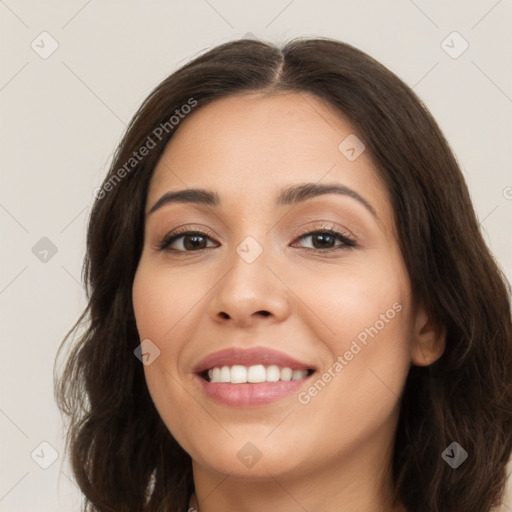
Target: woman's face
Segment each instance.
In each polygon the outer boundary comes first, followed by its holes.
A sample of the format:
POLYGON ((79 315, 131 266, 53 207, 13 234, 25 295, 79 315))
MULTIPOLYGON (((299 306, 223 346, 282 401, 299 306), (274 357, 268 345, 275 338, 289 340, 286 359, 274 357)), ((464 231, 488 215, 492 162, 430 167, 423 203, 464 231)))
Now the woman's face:
POLYGON ((312 95, 292 93, 267 96, 253 94, 217 100, 189 115, 179 127, 155 169, 147 197, 144 247, 133 285, 133 304, 138 328, 145 355, 145 376, 153 401, 168 429, 192 458, 196 469, 259 478, 278 474, 292 476, 357 460, 362 471, 389 455, 399 409, 399 399, 411 362, 422 363, 414 348, 425 316, 412 308, 410 282, 397 243, 390 200, 369 157, 350 124, 312 95), (172 197, 161 197, 188 189, 205 191, 172 197))

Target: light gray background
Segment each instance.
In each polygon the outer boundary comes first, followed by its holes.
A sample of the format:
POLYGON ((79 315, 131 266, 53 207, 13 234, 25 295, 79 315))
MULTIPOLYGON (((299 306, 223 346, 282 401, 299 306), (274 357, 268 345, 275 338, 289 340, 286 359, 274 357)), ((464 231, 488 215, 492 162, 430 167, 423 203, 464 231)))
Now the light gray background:
MULTIPOLYGON (((80 276, 85 244, 86 223, 93 200, 93 191, 102 179, 127 122, 152 88, 175 68, 209 47, 250 34, 280 43, 295 36, 328 36, 346 41, 371 54, 413 87, 435 116, 453 148, 465 174, 486 239, 508 277, 512 279, 512 247, 510 233, 512 222, 512 70, 512 0, 445 1, 409 0, 377 1, 324 1, 286 0, 253 2, 229 0, 154 1, 32 1, 0 0, 1 66, 0 70, 1 162, 0 222, 3 243, 0 270, 2 358, 0 413, 0 511, 79 511, 80 498, 63 455, 63 426, 53 398, 52 369, 57 346, 86 304, 80 276), (43 236, 55 243, 57 253, 43 262, 31 250, 43 236), (58 49, 45 60, 30 47, 33 40, 40 53, 51 49, 51 41, 42 32, 46 31, 58 42, 58 49), (39 443, 46 441, 61 454, 47 470, 38 465, 51 462, 51 449, 39 443), (443 41, 456 30, 470 46, 459 58, 451 58, 462 49, 464 42, 456 36, 443 41)), ((512 511, 512 489, 503 510, 512 511)))

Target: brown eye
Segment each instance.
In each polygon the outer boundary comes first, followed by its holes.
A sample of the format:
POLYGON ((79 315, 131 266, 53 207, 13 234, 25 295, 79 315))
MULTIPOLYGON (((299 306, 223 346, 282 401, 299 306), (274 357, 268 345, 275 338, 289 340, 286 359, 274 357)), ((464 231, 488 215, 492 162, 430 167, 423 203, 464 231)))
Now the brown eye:
POLYGON ((205 233, 198 231, 187 231, 189 232, 176 233, 168 235, 159 245, 159 249, 163 251, 186 252, 198 251, 212 246, 213 245, 208 246, 208 240, 212 240, 205 233), (177 247, 171 247, 174 243, 177 247))
POLYGON ((310 239, 312 243, 312 247, 304 247, 307 249, 319 251, 340 250, 349 249, 347 248, 355 247, 355 242, 344 234, 335 230, 329 229, 330 230, 314 231, 300 236, 298 240, 305 240, 310 239), (335 244, 337 239, 342 243, 335 244))

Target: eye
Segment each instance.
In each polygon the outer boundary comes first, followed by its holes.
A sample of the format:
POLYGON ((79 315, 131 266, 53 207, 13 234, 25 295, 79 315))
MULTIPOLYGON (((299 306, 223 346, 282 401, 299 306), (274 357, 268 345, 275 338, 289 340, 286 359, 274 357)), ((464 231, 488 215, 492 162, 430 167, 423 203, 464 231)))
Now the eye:
POLYGON ((166 236, 158 245, 159 250, 173 252, 190 252, 197 251, 211 247, 216 245, 207 245, 208 241, 212 241, 210 234, 195 230, 188 231, 181 231, 172 233, 166 236))
MULTIPOLYGON (((218 243, 214 241, 213 234, 209 232, 205 232, 198 230, 188 230, 184 229, 179 231, 168 234, 158 243, 158 250, 163 251, 177 253, 187 253, 200 251, 209 248, 218 246, 218 243)), ((355 247, 356 243, 350 236, 343 232, 332 228, 324 228, 313 231, 309 231, 299 236, 296 240, 305 242, 309 241, 312 246, 308 247, 301 244, 304 249, 315 252, 325 252, 345 250, 355 247)), ((297 242, 291 245, 296 246, 297 242)))
POLYGON ((340 231, 331 228, 329 229, 324 229, 308 232, 300 236, 297 240, 310 240, 312 244, 312 247, 303 247, 306 249, 313 251, 325 252, 329 251, 346 250, 355 247, 356 245, 355 241, 346 234, 340 231), (337 240, 342 242, 336 245, 337 240))

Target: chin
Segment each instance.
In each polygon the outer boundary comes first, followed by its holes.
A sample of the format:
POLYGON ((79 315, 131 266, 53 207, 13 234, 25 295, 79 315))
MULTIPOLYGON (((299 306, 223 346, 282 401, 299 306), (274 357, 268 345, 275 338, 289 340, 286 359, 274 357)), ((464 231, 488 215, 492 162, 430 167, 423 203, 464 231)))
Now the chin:
POLYGON ((303 452, 298 448, 307 446, 308 443, 296 442, 283 432, 281 436, 277 436, 273 439, 267 438, 269 429, 265 429, 265 434, 261 436, 261 429, 255 428, 252 433, 245 425, 245 429, 240 429, 241 435, 232 438, 224 435, 214 439, 201 436, 201 441, 195 442, 189 438, 190 450, 187 450, 195 463, 207 470, 237 478, 248 479, 267 480, 273 476, 293 475, 299 472, 303 473, 306 463, 309 467, 315 456, 314 448, 308 447, 308 453, 303 452))

